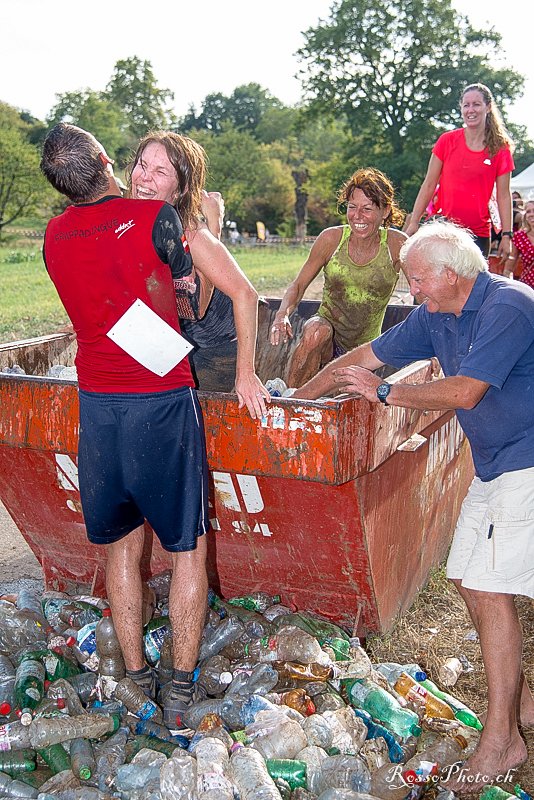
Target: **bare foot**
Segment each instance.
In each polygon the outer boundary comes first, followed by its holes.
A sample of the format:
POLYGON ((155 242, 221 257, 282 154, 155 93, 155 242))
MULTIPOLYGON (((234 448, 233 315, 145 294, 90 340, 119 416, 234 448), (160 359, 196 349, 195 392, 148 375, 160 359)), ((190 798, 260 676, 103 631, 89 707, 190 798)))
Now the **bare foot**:
POLYGON ((527 750, 522 738, 518 737, 505 746, 500 745, 497 747, 490 743, 478 747, 470 758, 463 765, 459 762, 448 768, 442 781, 444 788, 460 795, 469 794, 480 791, 487 785, 496 782, 501 783, 514 782, 517 769, 527 760, 527 750))

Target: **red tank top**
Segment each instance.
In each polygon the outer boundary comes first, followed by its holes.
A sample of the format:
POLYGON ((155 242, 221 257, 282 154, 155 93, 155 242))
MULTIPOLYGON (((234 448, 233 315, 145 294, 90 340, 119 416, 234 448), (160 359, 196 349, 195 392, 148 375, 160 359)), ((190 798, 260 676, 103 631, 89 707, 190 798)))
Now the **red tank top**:
MULTIPOLYGON (((92 204, 68 207, 64 213, 49 222, 45 235, 44 252, 47 269, 76 332, 78 349, 76 360, 79 386, 84 391, 112 393, 143 393, 164 391, 194 385, 187 357, 161 378, 144 367, 124 351, 106 334, 131 306, 139 298, 175 330, 180 331, 170 265, 161 260, 153 244, 153 230, 159 212, 165 204, 158 201, 140 201, 114 197, 92 204)), ((174 275, 191 273, 191 257, 184 253, 179 234, 171 255, 174 275)), ((181 226, 176 215, 177 231, 181 234, 181 226)))

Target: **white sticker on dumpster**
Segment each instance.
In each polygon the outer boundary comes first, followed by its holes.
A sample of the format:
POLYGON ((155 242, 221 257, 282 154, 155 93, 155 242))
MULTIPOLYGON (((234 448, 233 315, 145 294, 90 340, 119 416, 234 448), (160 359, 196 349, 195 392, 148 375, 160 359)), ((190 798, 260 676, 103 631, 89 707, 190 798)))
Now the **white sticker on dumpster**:
POLYGON ((71 457, 65 454, 55 454, 56 467, 59 483, 62 488, 68 491, 79 491, 78 467, 71 457))
POLYGON ((443 466, 451 462, 457 454, 464 438, 464 434, 457 420, 457 416, 454 416, 434 432, 429 438, 429 445, 426 469, 426 474, 429 475, 439 466, 443 466))
MULTIPOLYGON (((264 509, 264 504, 258 484, 257 479, 253 476, 237 474, 236 478, 244 506, 244 510, 250 513, 258 513, 264 509)), ((212 474, 214 482, 215 490, 223 506, 228 509, 234 511, 242 511, 243 509, 233 482, 232 475, 228 473, 214 471, 212 474)))

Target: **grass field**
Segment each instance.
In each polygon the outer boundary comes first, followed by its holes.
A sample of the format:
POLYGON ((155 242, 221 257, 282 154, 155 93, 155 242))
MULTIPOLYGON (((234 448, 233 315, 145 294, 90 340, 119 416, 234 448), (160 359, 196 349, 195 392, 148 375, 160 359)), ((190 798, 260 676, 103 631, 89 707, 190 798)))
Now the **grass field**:
MULTIPOLYGON (((42 242, 38 240, 20 240, 0 247, 0 342, 12 341, 53 332, 67 324, 67 317, 44 266, 41 253, 42 242)), ((233 250, 234 256, 257 290, 261 295, 281 296, 286 287, 296 274, 307 256, 308 247, 274 246, 238 247, 233 250)))

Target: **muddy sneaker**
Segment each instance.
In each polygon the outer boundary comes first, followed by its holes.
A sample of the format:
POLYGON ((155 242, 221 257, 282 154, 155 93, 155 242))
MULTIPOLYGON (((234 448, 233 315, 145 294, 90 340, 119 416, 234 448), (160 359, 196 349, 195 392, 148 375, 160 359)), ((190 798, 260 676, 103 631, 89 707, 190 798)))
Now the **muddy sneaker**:
POLYGON ((194 681, 194 672, 187 672, 174 670, 172 684, 167 684, 166 689, 164 703, 164 724, 172 732, 184 733, 189 730, 183 719, 183 714, 192 704, 198 700, 197 684, 194 681))
POLYGON ((130 670, 126 670, 126 675, 137 684, 150 699, 154 700, 156 696, 156 676, 154 671, 146 664, 141 670, 136 671, 130 670))

